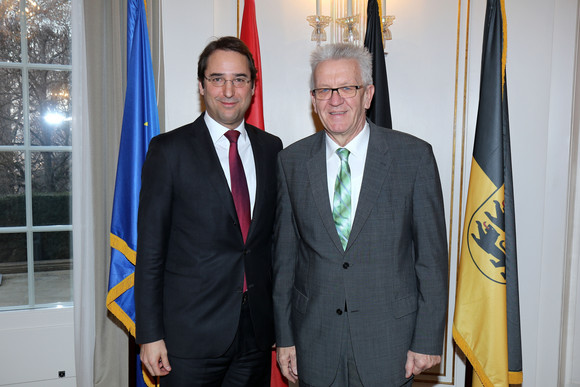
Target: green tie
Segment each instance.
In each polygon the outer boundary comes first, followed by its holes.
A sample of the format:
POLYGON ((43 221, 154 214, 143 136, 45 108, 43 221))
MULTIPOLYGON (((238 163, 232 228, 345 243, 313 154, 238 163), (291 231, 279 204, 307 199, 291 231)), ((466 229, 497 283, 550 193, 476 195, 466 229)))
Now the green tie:
POLYGON ((351 229, 350 219, 351 211, 351 183, 350 168, 348 163, 348 159, 350 152, 345 148, 339 148, 336 152, 341 160, 341 165, 335 182, 333 202, 333 217, 337 231, 344 250, 346 248, 351 229))

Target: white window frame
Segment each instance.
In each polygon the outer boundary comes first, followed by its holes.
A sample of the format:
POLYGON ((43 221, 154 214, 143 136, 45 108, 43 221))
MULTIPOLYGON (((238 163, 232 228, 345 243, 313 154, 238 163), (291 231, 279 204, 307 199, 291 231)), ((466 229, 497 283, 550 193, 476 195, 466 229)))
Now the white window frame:
MULTIPOLYGON (((72 266, 71 271, 70 301, 66 301, 41 304, 36 304, 35 283, 34 250, 34 233, 66 231, 71 233, 70 240, 71 244, 70 251, 71 264, 73 257, 72 245, 74 236, 72 223, 67 225, 53 225, 33 226, 32 205, 31 156, 33 152, 70 152, 72 157, 73 146, 46 146, 32 145, 30 137, 29 70, 70 71, 72 81, 72 65, 46 64, 29 63, 26 17, 20 16, 20 35, 21 63, 7 62, 0 62, 0 68, 20 69, 22 73, 22 97, 23 119, 23 145, 0 145, 0 152, 23 152, 25 156, 25 200, 26 222, 25 226, 5 227, 0 226, 0 234, 26 233, 27 265, 28 303, 23 305, 7 306, 0 305, 0 311, 60 307, 73 305, 72 298, 73 287, 72 278, 72 266)), ((21 15, 26 15, 26 0, 20 0, 20 11, 21 15)), ((71 182, 71 209, 72 207, 72 180, 71 182)), ((73 159, 71 156, 71 164, 73 159)))

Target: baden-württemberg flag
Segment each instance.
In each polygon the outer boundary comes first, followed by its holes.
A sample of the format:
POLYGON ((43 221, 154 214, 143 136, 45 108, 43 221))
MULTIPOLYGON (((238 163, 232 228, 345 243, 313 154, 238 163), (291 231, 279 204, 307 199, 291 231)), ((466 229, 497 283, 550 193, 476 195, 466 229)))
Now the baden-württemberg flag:
POLYGON ((453 337, 474 368, 474 384, 480 382, 487 387, 522 383, 522 366, 515 226, 506 79, 506 31, 505 6, 503 0, 488 0, 484 33, 479 104, 471 172, 462 241, 461 258, 458 270, 458 279, 453 328, 453 337))
MULTIPOLYGON (((133 336, 135 335, 134 275, 136 259, 138 202, 141 183, 141 171, 150 139, 159 133, 159 122, 153 73, 144 0, 128 0, 127 31, 127 82, 124 111, 117 169, 110 237, 111 247, 111 257, 108 292, 106 303, 108 308, 133 336)), ((140 374, 140 364, 138 364, 138 381, 140 374)), ((148 385, 153 385, 148 380, 148 385)))

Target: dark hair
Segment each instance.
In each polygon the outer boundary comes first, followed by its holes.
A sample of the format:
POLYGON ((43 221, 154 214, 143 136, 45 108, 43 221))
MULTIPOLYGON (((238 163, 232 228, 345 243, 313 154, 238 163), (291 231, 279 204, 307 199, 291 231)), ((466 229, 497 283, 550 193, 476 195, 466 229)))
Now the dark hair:
POLYGON ((217 50, 232 51, 242 54, 247 58, 250 71, 250 77, 253 85, 256 79, 257 72, 252 55, 249 49, 243 41, 233 36, 225 36, 211 42, 207 45, 199 57, 198 66, 198 80, 204 84, 205 74, 207 67, 208 58, 217 50))

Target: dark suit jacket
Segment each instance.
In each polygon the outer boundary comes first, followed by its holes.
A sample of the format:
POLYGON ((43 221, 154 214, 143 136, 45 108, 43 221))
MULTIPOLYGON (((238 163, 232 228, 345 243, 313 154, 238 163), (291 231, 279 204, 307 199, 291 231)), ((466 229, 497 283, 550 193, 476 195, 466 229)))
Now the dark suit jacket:
POLYGON ((249 305, 259 348, 266 349, 273 344, 273 329, 271 287, 272 236, 276 202, 275 161, 282 144, 279 138, 246 124, 246 129, 252 146, 256 169, 256 196, 252 219, 246 243, 244 244, 230 190, 202 114, 195 122, 156 137, 152 139, 143 168, 138 221, 138 245, 135 278, 136 340, 139 344, 164 339, 169 353, 175 356, 189 358, 204 358, 222 355, 233 341, 238 327, 241 305, 244 268, 247 280, 249 305))
POLYGON ((367 156, 358 204, 346 251, 342 248, 333 220, 327 185, 325 134, 320 132, 290 146, 281 152, 278 159, 278 203, 275 230, 274 274, 274 304, 277 347, 296 346, 299 378, 306 383, 319 386, 331 384, 339 363, 341 338, 345 329, 349 328, 358 371, 365 386, 398 386, 405 382, 405 368, 407 350, 425 354, 441 354, 447 304, 448 260, 445 219, 438 171, 430 145, 410 135, 378 127, 371 123, 367 156), (349 313, 343 313, 346 303, 349 313))

